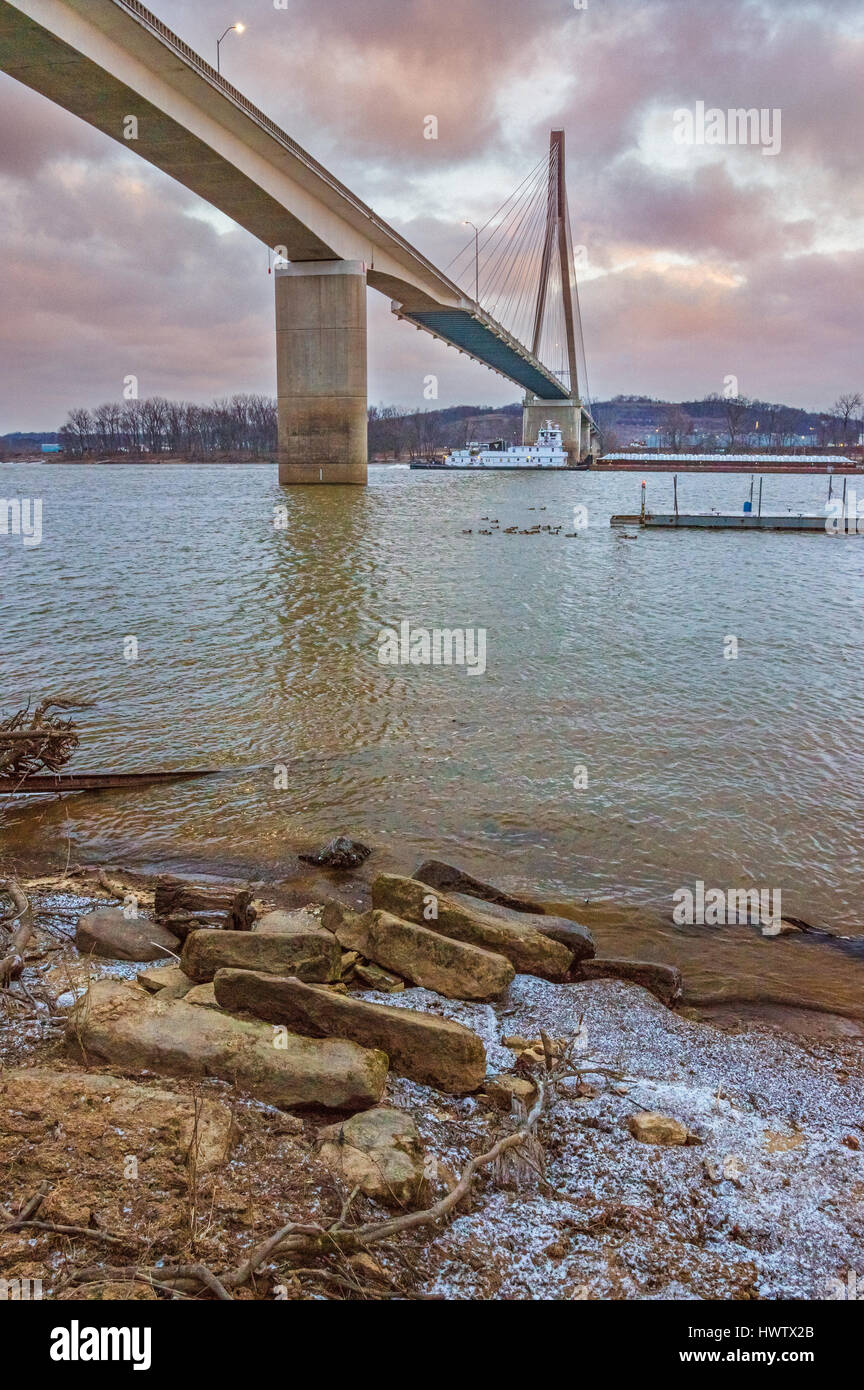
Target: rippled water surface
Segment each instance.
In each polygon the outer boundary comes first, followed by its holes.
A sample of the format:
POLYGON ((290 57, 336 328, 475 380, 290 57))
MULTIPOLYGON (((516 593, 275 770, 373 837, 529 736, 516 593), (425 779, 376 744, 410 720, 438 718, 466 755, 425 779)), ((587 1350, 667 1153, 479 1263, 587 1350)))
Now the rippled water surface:
MULTIPOLYGON (((623 533, 609 526, 610 513, 638 510, 638 474, 450 475, 372 467, 368 489, 278 489, 272 467, 97 467, 0 465, 2 495, 44 498, 43 544, 26 550, 17 537, 0 536, 2 588, 2 714, 48 692, 71 691, 95 699, 75 766, 114 770, 197 765, 230 769, 225 778, 13 808, 2 833, 10 856, 71 841, 75 856, 259 865, 267 875, 290 862, 292 848, 345 830, 376 846, 381 864, 406 867, 431 854, 554 900, 589 900, 605 950, 680 959, 695 979, 735 981, 732 994, 798 977, 794 994, 853 1007, 864 998, 860 963, 839 949, 762 939, 750 928, 680 932, 667 921, 675 888, 701 880, 713 887, 780 887, 784 911, 862 940, 864 538, 832 539, 819 534, 623 533), (416 626, 486 628, 487 672, 378 664, 378 631, 406 619, 416 626), (559 536, 503 535, 504 526, 561 525, 559 536), (570 540, 574 504, 588 506, 590 528, 570 540), (288 529, 273 527, 274 505, 288 507, 288 529), (738 660, 723 659, 726 636, 738 637, 738 660), (124 660, 124 638, 137 637, 138 660, 124 660), (477 535, 485 516, 500 522, 494 536, 477 535), (273 787, 278 764, 288 767, 287 790, 273 787), (587 769, 587 787, 574 788, 575 767, 587 769)), ((749 477, 680 477, 681 509, 741 510, 749 477)), ((827 480, 767 475, 763 511, 822 511, 827 480)), ((663 510, 671 503, 670 475, 649 475, 648 502, 663 510)))

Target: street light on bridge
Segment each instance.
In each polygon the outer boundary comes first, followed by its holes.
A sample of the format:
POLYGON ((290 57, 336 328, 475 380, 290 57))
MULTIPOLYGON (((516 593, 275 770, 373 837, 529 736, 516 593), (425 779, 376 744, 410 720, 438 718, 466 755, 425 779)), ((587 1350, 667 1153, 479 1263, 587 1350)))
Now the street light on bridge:
POLYGON ((475 300, 479 305, 479 230, 472 220, 463 220, 462 225, 467 225, 473 227, 475 234, 475 300))
POLYGON ((238 22, 227 27, 225 31, 217 41, 217 73, 221 74, 221 43, 229 33, 233 31, 242 34, 246 27, 244 23, 238 22))

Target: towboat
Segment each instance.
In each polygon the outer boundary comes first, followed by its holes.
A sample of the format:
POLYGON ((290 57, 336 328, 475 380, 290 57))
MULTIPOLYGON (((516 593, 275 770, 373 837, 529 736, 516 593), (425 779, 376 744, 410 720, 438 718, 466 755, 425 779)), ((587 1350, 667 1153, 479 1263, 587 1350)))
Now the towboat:
POLYGON ((461 470, 516 469, 566 469, 572 466, 563 447, 561 428, 547 419, 546 425, 540 428, 535 444, 505 446, 504 440, 496 440, 485 444, 469 443, 462 449, 448 451, 441 462, 429 460, 412 460, 411 469, 461 470))

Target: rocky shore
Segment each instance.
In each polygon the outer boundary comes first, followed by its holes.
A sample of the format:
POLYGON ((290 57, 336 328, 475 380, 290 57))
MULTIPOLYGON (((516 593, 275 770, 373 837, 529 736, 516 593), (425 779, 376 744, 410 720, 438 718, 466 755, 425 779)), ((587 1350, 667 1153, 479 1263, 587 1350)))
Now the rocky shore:
POLYGON ((655 962, 601 958, 577 910, 561 916, 434 860, 409 876, 371 872, 349 906, 338 874, 364 862, 369 852, 342 840, 313 861, 329 867, 334 889, 299 903, 291 885, 186 880, 99 869, 22 883, 34 929, 0 997, 0 1278, 40 1282, 46 1298, 139 1298, 756 1299, 833 1297, 864 1258, 864 1093, 861 1029, 801 1037, 766 1020, 706 1022, 681 1006, 681 972, 655 962))

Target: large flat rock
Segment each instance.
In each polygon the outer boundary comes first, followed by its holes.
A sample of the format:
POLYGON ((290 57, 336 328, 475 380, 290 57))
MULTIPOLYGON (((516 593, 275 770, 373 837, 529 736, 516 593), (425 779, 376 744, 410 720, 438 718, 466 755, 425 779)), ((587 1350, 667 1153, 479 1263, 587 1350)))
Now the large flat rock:
POLYGON ((518 973, 536 975, 552 981, 565 980, 573 960, 573 950, 537 929, 535 922, 551 920, 515 912, 493 904, 479 903, 476 907, 467 905, 471 900, 463 897, 461 901, 414 879, 382 873, 372 883, 372 906, 424 926, 434 932, 462 943, 493 952, 508 959, 518 973))
POLYGON ((341 950, 334 935, 318 928, 312 931, 281 932, 200 930, 190 933, 184 944, 181 962, 184 973, 199 983, 210 982, 219 969, 229 968, 256 970, 279 975, 294 975, 302 979, 317 982, 326 982, 339 979, 341 970, 341 950))
POLYGON ((366 958, 409 981, 449 998, 469 1000, 489 1000, 502 994, 514 978, 514 967, 503 956, 470 944, 466 944, 386 912, 374 910, 360 917, 352 918, 346 915, 337 932, 338 941, 347 949, 360 951, 366 958))
POLYGON ((456 867, 442 861, 428 860, 420 864, 413 874, 413 878, 448 894, 463 894, 521 912, 543 915, 544 909, 540 903, 513 895, 475 878, 456 867))
POLYGON ((76 946, 82 954, 129 961, 146 962, 158 960, 178 951, 180 943, 176 936, 158 923, 142 917, 127 917, 120 908, 106 907, 85 914, 77 921, 76 946))
POLYGON ((642 986, 670 1007, 680 999, 683 989, 682 975, 678 967, 658 963, 625 959, 594 959, 580 963, 573 971, 571 977, 573 981, 587 981, 606 978, 622 980, 642 986))
POLYGON ((457 1023, 429 1014, 337 994, 323 987, 255 972, 222 969, 215 977, 216 1002, 225 1010, 245 1010, 263 1019, 282 1024, 304 1035, 343 1037, 387 1053, 393 1072, 451 1094, 466 1094, 479 1088, 486 1075, 486 1056, 483 1042, 474 1032, 457 1023))
POLYGON ((474 913, 496 918, 513 926, 529 926, 541 934, 557 941, 571 951, 573 959, 571 971, 578 962, 592 958, 596 949, 594 941, 587 926, 567 918, 545 914, 530 914, 523 911, 515 911, 499 904, 481 902, 469 895, 461 893, 451 893, 447 895, 449 902, 474 913))
POLYGON ((241 1091, 282 1109, 305 1104, 352 1111, 366 1108, 379 1101, 387 1076, 387 1054, 341 1039, 316 1040, 288 1032, 275 1034, 272 1026, 263 1022, 238 1019, 220 1011, 187 1005, 183 999, 161 1000, 129 982, 105 979, 95 982, 70 1015, 66 1036, 69 1053, 86 1061, 100 1060, 130 1071, 146 1070, 175 1076, 214 1077, 235 1083, 241 1091))

